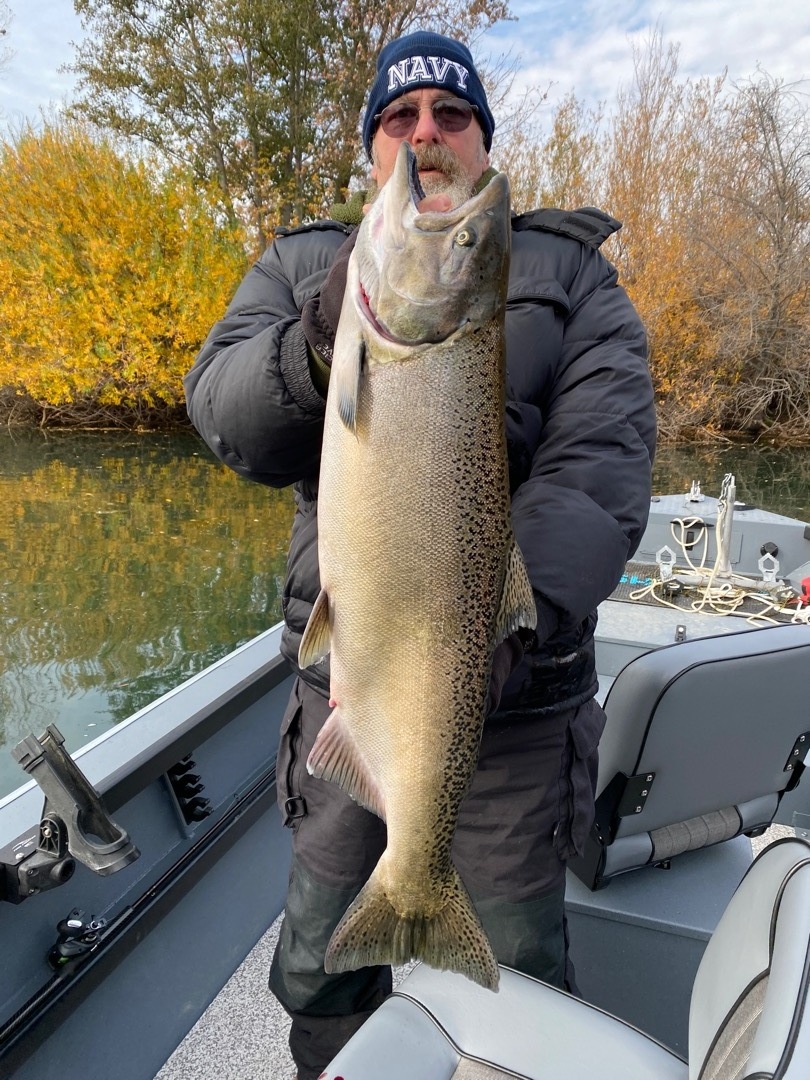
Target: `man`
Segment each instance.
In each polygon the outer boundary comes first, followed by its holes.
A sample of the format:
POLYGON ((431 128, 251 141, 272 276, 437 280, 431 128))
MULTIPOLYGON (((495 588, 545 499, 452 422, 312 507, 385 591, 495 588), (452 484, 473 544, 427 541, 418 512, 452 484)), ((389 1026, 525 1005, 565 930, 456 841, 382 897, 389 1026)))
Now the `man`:
MULTIPOLYGON (((534 641, 509 640, 496 652, 478 770, 460 815, 452 856, 500 961, 573 990, 563 905, 566 860, 581 847, 592 820, 596 749, 605 719, 596 701, 593 637, 597 605, 612 591, 640 538, 648 514, 655 425, 644 331, 611 266, 596 249, 619 224, 596 210, 568 214, 549 210, 514 218, 506 327, 508 376, 506 420, 514 528, 535 593, 539 621, 534 641)), ((240 474, 274 486, 295 485, 296 507, 284 595, 284 653, 296 670, 299 642, 319 589, 317 558, 317 489, 325 394, 349 255, 361 214, 339 211, 346 223, 320 222, 280 236, 249 273, 222 321, 215 326, 185 382, 191 419, 215 453, 240 474)), ((332 931, 385 848, 385 825, 330 784, 308 776, 304 763, 328 712, 328 667, 320 665, 299 674, 282 727, 278 766, 279 805, 293 833, 293 861, 285 916, 269 984, 293 1019, 289 1043, 301 1080, 313 1080, 391 990, 390 970, 373 968, 327 976, 322 961, 332 931)), ((447 209, 487 183, 494 121, 470 53, 463 45, 436 34, 420 32, 400 38, 382 49, 364 120, 363 137, 378 187, 390 177, 399 145, 406 138, 415 149, 427 209, 447 209)))

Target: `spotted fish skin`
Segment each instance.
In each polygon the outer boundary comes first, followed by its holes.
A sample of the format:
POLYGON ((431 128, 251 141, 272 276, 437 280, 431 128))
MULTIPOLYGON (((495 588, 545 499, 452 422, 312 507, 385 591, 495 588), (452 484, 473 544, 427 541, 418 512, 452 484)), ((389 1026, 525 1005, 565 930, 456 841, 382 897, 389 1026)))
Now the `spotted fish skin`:
POLYGON ((319 555, 322 590, 302 641, 299 659, 303 667, 330 653, 332 711, 314 746, 307 765, 313 775, 334 782, 387 822, 387 847, 371 877, 334 932, 326 957, 327 972, 419 958, 434 966, 459 971, 488 988, 497 988, 498 964, 450 856, 459 810, 476 768, 494 649, 509 633, 536 620, 532 590, 511 528, 504 423, 505 350, 503 324, 509 250, 509 199, 506 178, 497 176, 478 196, 448 214, 418 214, 414 205, 419 196, 410 148, 403 143, 394 174, 363 223, 350 263, 327 404, 319 495, 319 555))

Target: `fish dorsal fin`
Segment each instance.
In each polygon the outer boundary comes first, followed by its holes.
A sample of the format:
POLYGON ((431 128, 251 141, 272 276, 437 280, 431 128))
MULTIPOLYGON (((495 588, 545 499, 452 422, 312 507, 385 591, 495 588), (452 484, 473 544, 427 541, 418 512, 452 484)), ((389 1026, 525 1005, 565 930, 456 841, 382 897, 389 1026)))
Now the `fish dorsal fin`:
POLYGON ((502 595, 496 621, 495 644, 499 643, 520 627, 535 629, 537 620, 536 609, 533 592, 522 553, 514 538, 507 559, 507 565, 502 595))
POLYGON ((331 635, 329 619, 329 601, 325 589, 321 589, 312 610, 299 647, 298 662, 301 669, 306 668, 320 661, 329 653, 331 645, 331 635))
POLYGON ((335 783, 363 807, 385 820, 384 800, 377 782, 371 775, 352 735, 341 715, 340 708, 336 707, 328 717, 316 739, 307 761, 307 771, 314 777, 335 783))

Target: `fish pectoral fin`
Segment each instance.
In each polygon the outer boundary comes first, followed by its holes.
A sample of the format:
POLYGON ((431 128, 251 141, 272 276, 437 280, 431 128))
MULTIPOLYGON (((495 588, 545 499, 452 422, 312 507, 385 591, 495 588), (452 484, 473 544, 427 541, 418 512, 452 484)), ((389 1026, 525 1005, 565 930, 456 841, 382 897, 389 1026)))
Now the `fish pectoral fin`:
POLYGON ((348 971, 383 964, 401 965, 418 958, 434 968, 459 972, 485 988, 498 991, 499 969, 494 953, 465 887, 454 867, 450 866, 450 876, 444 888, 447 900, 439 912, 431 916, 419 913, 402 917, 395 909, 382 884, 380 868, 386 857, 384 853, 369 880, 345 914, 335 930, 327 948, 324 967, 327 973, 348 971))
POLYGON ((507 565, 502 595, 496 621, 495 643, 499 644, 520 627, 535 629, 537 621, 537 615, 533 592, 522 553, 514 538, 507 559, 507 565))
POLYGON ((329 600, 325 589, 321 589, 312 610, 299 646, 298 662, 301 669, 306 668, 320 661, 329 653, 331 646, 331 635, 329 617, 329 600))
POLYGON ((357 426, 357 413, 360 383, 365 353, 365 343, 355 317, 348 317, 354 313, 348 313, 344 304, 334 352, 329 388, 329 393, 337 394, 337 412, 344 426, 351 432, 356 434, 357 426))
POLYGON ((335 783, 360 805, 385 820, 385 809, 383 795, 375 779, 371 775, 352 735, 343 721, 339 707, 336 707, 327 719, 317 737, 307 761, 307 769, 311 776, 335 783))

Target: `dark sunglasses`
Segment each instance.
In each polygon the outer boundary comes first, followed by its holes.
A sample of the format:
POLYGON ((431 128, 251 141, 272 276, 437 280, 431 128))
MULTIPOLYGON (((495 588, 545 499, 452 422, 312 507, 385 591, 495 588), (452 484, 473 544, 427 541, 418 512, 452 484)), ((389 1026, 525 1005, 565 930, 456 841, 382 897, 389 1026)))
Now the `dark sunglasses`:
POLYGON ((416 127, 421 113, 424 109, 430 109, 435 123, 441 131, 452 134, 459 133, 468 128, 477 107, 465 101, 441 99, 430 105, 421 106, 414 102, 401 101, 392 103, 374 117, 386 135, 394 139, 407 138, 416 127))

